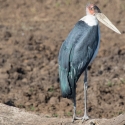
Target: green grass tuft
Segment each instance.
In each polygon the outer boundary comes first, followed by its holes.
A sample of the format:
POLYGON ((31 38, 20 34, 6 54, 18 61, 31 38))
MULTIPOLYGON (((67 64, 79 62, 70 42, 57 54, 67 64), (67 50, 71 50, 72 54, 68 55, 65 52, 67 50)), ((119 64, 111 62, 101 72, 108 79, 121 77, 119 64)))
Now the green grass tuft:
POLYGON ((58 114, 55 113, 51 116, 55 117, 58 117, 58 114))
POLYGON ((65 115, 68 116, 72 116, 72 113, 70 112, 66 112, 65 115))
POLYGON ((107 86, 112 87, 113 85, 111 81, 108 81, 107 86))
POLYGON ((48 92, 54 92, 55 91, 54 87, 50 87, 48 90, 48 92))

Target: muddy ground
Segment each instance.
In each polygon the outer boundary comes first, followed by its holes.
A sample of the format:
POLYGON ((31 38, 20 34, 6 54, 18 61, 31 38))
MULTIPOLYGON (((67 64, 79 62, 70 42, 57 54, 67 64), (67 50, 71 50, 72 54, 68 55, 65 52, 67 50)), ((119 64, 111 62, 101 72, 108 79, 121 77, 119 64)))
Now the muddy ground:
POLYGON ((125 114, 122 114, 116 117, 114 117, 110 119, 100 118, 102 119, 97 118, 99 119, 91 119, 87 121, 86 122, 85 120, 83 124, 81 120, 77 120, 73 123, 71 122, 72 120, 71 116, 70 118, 63 117, 65 118, 61 117, 62 118, 58 117, 51 117, 51 116, 49 117, 44 114, 40 113, 40 114, 33 112, 29 112, 29 111, 27 112, 23 110, 12 106, 8 106, 4 104, 1 104, 0 102, 0 125, 84 125, 82 124, 87 125, 124 125, 125 123, 125 114))
MULTIPOLYGON (((88 2, 85 0, 38 0, 0 0, 0 102, 8 105, 26 109, 31 111, 40 113, 49 114, 54 117, 63 117, 61 116, 72 117, 72 103, 70 100, 62 98, 60 93, 58 71, 58 66, 57 59, 59 50, 62 43, 65 39, 71 29, 78 20, 85 15, 85 6, 88 2)), ((90 118, 110 118, 118 115, 125 112, 125 43, 125 0, 107 0, 103 1, 99 0, 93 0, 92 2, 98 5, 104 14, 115 24, 117 28, 121 31, 122 35, 118 35, 106 27, 100 24, 101 28, 101 44, 98 56, 96 58, 93 63, 89 67, 89 77, 88 100, 88 110, 90 118)), ((79 80, 77 84, 77 115, 82 116, 84 111, 83 94, 83 75, 79 80)))

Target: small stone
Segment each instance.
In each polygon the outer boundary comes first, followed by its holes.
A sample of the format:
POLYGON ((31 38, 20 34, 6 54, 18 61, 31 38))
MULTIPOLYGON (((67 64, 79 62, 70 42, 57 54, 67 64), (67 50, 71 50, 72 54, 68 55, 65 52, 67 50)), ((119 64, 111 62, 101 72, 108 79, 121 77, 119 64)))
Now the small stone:
POLYGON ((26 102, 25 105, 28 106, 32 104, 30 102, 26 102))
POLYGON ((56 97, 51 97, 49 103, 52 105, 54 105, 58 103, 58 101, 56 97))
POLYGON ((29 66, 28 67, 27 65, 25 70, 27 71, 31 71, 33 69, 29 66))
POLYGON ((26 78, 25 77, 22 81, 22 82, 27 83, 28 82, 26 78))
POLYGON ((38 96, 39 99, 41 103, 44 102, 45 102, 45 95, 42 93, 41 92, 38 96))

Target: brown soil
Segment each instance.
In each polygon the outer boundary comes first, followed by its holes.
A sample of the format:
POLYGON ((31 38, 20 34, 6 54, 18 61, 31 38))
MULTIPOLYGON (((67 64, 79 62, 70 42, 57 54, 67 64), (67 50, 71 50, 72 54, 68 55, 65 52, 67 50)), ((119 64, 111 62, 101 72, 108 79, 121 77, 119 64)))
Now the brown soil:
POLYGON ((73 123, 71 122, 72 120, 71 118, 61 117, 62 118, 56 117, 50 117, 49 115, 32 113, 31 112, 27 112, 21 109, 14 107, 5 105, 0 103, 0 125, 84 125, 82 124, 87 125, 125 125, 125 114, 122 114, 116 117, 109 119, 101 118, 103 119, 91 119, 87 121, 83 121, 85 122, 83 124, 81 120, 78 120, 73 123))
MULTIPOLYGON (((8 105, 26 109, 32 111, 46 114, 50 114, 55 117, 63 117, 61 116, 72 117, 72 103, 70 100, 62 98, 60 93, 58 73, 58 65, 57 60, 58 54, 61 44, 64 40, 69 32, 77 21, 83 16, 85 15, 85 6, 88 2, 85 0, 46 0, 48 1, 42 0, 0 0, 0 69, 0 102, 8 105)), ((118 28, 122 33, 122 35, 118 35, 106 27, 101 24, 101 44, 98 56, 93 63, 89 68, 89 77, 88 100, 88 109, 89 115, 93 118, 103 118, 101 117, 109 118, 113 117, 125 112, 125 43, 125 19, 124 15, 125 11, 125 1, 121 0, 108 0, 104 1, 94 0, 94 3, 98 5, 102 11, 118 28)), ((84 111, 83 94, 83 78, 82 76, 77 84, 77 115, 82 116, 84 111)))

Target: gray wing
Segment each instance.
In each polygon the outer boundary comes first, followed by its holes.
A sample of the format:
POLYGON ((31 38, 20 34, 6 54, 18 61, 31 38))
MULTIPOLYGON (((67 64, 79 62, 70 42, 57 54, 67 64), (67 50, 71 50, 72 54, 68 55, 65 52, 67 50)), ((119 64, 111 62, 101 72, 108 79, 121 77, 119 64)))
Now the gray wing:
MULTIPOLYGON (((70 95, 71 94, 72 96, 72 90, 75 86, 76 81, 77 81, 81 74, 83 72, 90 62, 93 56, 98 44, 99 39, 98 32, 98 25, 96 26, 92 26, 92 27, 87 25, 86 23, 82 21, 78 21, 78 23, 77 23, 69 34, 67 38, 63 43, 60 50, 58 59, 59 65, 60 82, 62 87, 61 86, 61 90, 70 95)), ((63 92, 62 93, 63 95, 63 92)))

